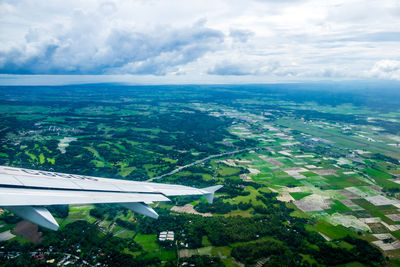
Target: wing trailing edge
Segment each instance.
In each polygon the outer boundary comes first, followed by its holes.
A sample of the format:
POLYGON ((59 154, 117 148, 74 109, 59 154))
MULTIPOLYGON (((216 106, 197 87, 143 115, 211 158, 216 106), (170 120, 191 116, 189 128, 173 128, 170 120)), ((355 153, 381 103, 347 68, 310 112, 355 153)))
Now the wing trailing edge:
POLYGON ((160 216, 147 204, 162 201, 170 201, 168 196, 172 196, 203 195, 209 203, 213 202, 215 192, 223 186, 218 185, 200 189, 188 186, 145 182, 130 181, 70 174, 60 173, 0 166, 0 206, 31 222, 52 230, 57 230, 59 227, 56 221, 49 211, 43 207, 48 205, 79 204, 113 203, 118 204, 135 212, 156 219, 160 216))

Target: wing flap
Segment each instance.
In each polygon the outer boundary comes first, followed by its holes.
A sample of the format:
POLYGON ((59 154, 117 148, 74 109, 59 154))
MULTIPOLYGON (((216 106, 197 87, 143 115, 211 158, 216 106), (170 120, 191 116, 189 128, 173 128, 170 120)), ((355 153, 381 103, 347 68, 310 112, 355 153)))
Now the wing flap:
POLYGON ((0 172, 0 183, 3 185, 10 185, 23 186, 23 184, 14 177, 14 176, 6 174, 1 174, 0 172))
POLYGON ((50 205, 73 204, 84 204, 107 203, 123 203, 136 202, 151 203, 157 201, 169 201, 168 198, 161 194, 132 193, 114 192, 98 192, 74 190, 52 190, 42 189, 20 188, 4 188, 0 188, 0 206, 35 206, 50 205))
POLYGON ((32 187, 56 189, 99 190, 103 191, 126 192, 158 193, 151 184, 142 182, 103 178, 71 174, 32 170, 28 169, 16 168, 4 166, 0 166, 0 185, 12 185, 18 187, 32 187))
POLYGON ((160 193, 168 196, 191 195, 201 195, 205 194, 202 190, 188 186, 168 184, 163 184, 112 179, 86 176, 80 175, 41 171, 25 169, 0 166, 0 185, 12 185, 18 187, 34 187, 41 188, 58 189, 91 190, 114 192, 129 192, 134 193, 138 192, 143 193, 160 193))
MULTIPOLYGON (((47 188, 49 187, 53 188, 66 189, 83 189, 75 183, 69 179, 59 178, 58 179, 43 177, 34 177, 26 175, 13 175, 12 177, 19 181, 22 186, 47 188)), ((3 183, 3 181, 0 182, 3 183)))

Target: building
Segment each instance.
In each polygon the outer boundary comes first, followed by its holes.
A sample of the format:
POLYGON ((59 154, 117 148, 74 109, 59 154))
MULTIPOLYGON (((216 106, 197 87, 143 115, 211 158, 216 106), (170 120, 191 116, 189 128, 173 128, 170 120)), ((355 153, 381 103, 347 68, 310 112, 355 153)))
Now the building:
POLYGON ((172 231, 162 231, 164 232, 160 232, 159 237, 159 241, 174 241, 174 232, 172 231))

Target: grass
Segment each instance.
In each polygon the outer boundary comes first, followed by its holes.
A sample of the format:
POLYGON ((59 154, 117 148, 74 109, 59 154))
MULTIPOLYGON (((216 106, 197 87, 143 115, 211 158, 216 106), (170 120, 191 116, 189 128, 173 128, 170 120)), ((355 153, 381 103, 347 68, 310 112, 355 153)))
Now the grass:
POLYGON ((209 241, 207 236, 203 236, 202 239, 202 244, 204 247, 211 246, 212 245, 210 241, 209 241))
POLYGON ((303 262, 308 262, 308 264, 309 266, 315 264, 313 265, 317 265, 317 261, 314 258, 307 254, 299 254, 302 256, 303 260, 303 262))
POLYGON ((132 171, 136 170, 136 167, 123 167, 119 173, 122 177, 125 177, 129 175, 132 171))
POLYGON ((334 200, 336 199, 333 200, 334 204, 331 205, 330 210, 325 211, 330 214, 332 214, 337 212, 341 213, 346 212, 348 212, 352 210, 338 200, 334 200))
POLYGON ((369 168, 365 170, 366 173, 374 178, 377 177, 383 178, 386 179, 390 179, 393 177, 385 172, 372 168, 369 168))
POLYGON ((46 159, 43 153, 42 152, 39 156, 39 160, 40 164, 44 164, 46 159))
POLYGON ((93 208, 93 205, 70 205, 69 209, 71 213, 72 212, 83 212, 89 210, 93 208))
POLYGON ((335 226, 324 221, 321 221, 316 224, 312 226, 308 225, 305 227, 309 229, 307 230, 313 230, 321 233, 333 239, 338 239, 343 238, 348 235, 355 236, 354 232, 341 225, 335 226))
POLYGON ((143 234, 139 234, 135 236, 134 241, 140 245, 147 254, 146 254, 145 258, 152 258, 156 257, 164 261, 170 261, 174 259, 175 259, 175 252, 171 250, 166 250, 159 246, 157 242, 157 235, 155 234, 151 234, 147 235, 143 234))
POLYGON ((125 177, 129 175, 130 173, 136 169, 136 167, 129 167, 129 163, 121 161, 122 162, 116 163, 120 166, 121 170, 117 173, 119 174, 123 177, 125 177))
POLYGON ((105 167, 105 163, 101 161, 97 160, 91 160, 91 161, 96 167, 100 168, 105 167))
POLYGON ((286 203, 286 205, 289 209, 290 208, 295 210, 290 213, 290 216, 300 218, 309 218, 311 217, 304 212, 299 209, 292 203, 288 203, 290 202, 286 203))
POLYGON ((212 247, 210 246, 206 247, 203 247, 198 249, 199 256, 200 255, 210 255, 212 251, 212 247))
POLYGON ((303 198, 312 194, 313 193, 297 192, 291 192, 293 193, 289 193, 295 200, 299 200, 303 198))
POLYGON ((145 169, 149 177, 154 177, 155 175, 154 169, 158 169, 158 165, 150 164, 144 164, 143 166, 145 169))
POLYGON ((25 154, 29 156, 30 157, 32 161, 37 161, 37 157, 33 154, 27 151, 25 151, 25 154))
POLYGON ((173 159, 165 157, 161 159, 164 161, 170 163, 175 163, 178 161, 175 159, 173 159))
POLYGON ((175 252, 171 250, 162 250, 158 252, 149 253, 144 257, 147 258, 154 258, 156 257, 163 261, 173 261, 176 257, 175 252))
POLYGON ((212 250, 211 254, 216 257, 219 257, 224 256, 221 259, 225 266, 230 267, 237 267, 238 265, 234 258, 230 256, 232 248, 228 247, 229 246, 225 246, 223 247, 213 247, 212 250))
POLYGON ((108 229, 113 223, 114 222, 105 219, 101 221, 98 223, 99 226, 105 229, 108 229))
POLYGON ((315 173, 310 171, 305 171, 307 172, 301 172, 299 173, 307 177, 317 176, 319 175, 315 173))
POLYGON ((137 243, 142 246, 143 250, 150 252, 159 251, 160 249, 160 247, 157 242, 157 235, 155 234, 139 234, 135 236, 134 241, 137 243))
POLYGON ((388 180, 389 179, 393 178, 392 177, 391 175, 379 170, 373 168, 370 168, 365 170, 365 172, 375 180, 377 184, 383 187, 388 189, 391 188, 395 188, 400 189, 400 184, 398 184, 388 180))
POLYGON ((373 177, 373 178, 379 186, 380 186, 387 189, 393 188, 394 189, 400 189, 400 184, 393 182, 381 177, 373 177))
POLYGON ((244 196, 238 196, 234 198, 225 200, 225 201, 230 203, 231 204, 237 204, 241 202, 246 203, 250 202, 250 200, 252 201, 253 205, 262 205, 264 206, 263 202, 256 199, 256 197, 260 195, 260 193, 255 188, 251 186, 247 186, 245 190, 245 191, 250 192, 250 195, 244 196))
POLYGON ((282 172, 273 172, 275 173, 262 174, 256 175, 258 176, 253 176, 253 180, 258 181, 265 181, 269 182, 274 185, 291 186, 298 186, 302 185, 301 180, 297 180, 292 177, 288 176, 286 173, 282 172))
POLYGON ((252 213, 250 213, 254 210, 252 208, 246 211, 238 210, 236 210, 232 211, 227 214, 223 215, 224 217, 235 216, 248 217, 252 217, 252 213))
MULTIPOLYGON (((390 265, 388 266, 400 266, 400 260, 396 259, 390 259, 389 262, 390 265)), ((397 254, 396 256, 398 256, 397 254)))
POLYGON ((352 176, 346 176, 342 175, 344 176, 325 176, 323 177, 327 180, 325 181, 330 184, 329 189, 342 189, 347 187, 358 186, 367 186, 368 184, 357 178, 352 176))
POLYGON ((338 265, 336 266, 338 267, 363 267, 367 266, 359 262, 351 262, 349 263, 338 265))
POLYGON ((113 143, 113 145, 117 147, 119 150, 126 151, 126 147, 118 143, 113 143))
POLYGON ((113 230, 114 235, 121 238, 132 238, 135 234, 135 232, 131 230, 129 230, 119 226, 115 226, 113 230))
POLYGON ((250 241, 246 241, 240 242, 242 241, 232 243, 228 246, 232 247, 236 247, 248 244, 255 243, 259 243, 267 241, 274 241, 274 242, 282 244, 283 242, 274 238, 270 236, 264 236, 266 237, 262 237, 255 240, 250 241))
POLYGON ((337 243, 338 246, 342 248, 344 248, 350 250, 355 247, 355 246, 345 241, 339 241, 341 242, 337 243))
POLYGON ((91 147, 83 147, 85 148, 94 154, 95 157, 99 159, 99 160, 104 162, 105 161, 103 157, 100 156, 99 152, 95 149, 91 147))
POLYGON ((213 177, 209 174, 202 173, 201 175, 202 175, 203 180, 208 181, 213 179, 213 177))
POLYGON ((66 226, 68 224, 77 220, 84 220, 90 223, 94 223, 97 219, 89 215, 90 209, 93 208, 93 205, 71 205, 69 208, 69 216, 61 221, 60 227, 62 228, 66 226))
POLYGON ((227 167, 221 164, 217 166, 219 167, 218 172, 220 176, 231 176, 239 173, 240 171, 240 169, 231 167, 227 167))
POLYGON ((397 238, 400 239, 400 230, 396 231, 391 232, 392 235, 397 238))

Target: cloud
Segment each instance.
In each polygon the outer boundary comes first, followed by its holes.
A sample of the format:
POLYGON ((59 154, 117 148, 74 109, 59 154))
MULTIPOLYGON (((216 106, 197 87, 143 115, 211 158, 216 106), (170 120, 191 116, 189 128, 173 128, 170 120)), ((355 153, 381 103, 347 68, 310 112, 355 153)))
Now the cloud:
POLYGON ((381 79, 387 79, 400 80, 400 61, 392 60, 382 60, 377 62, 376 62, 372 69, 371 68, 370 74, 374 77, 381 79))
POLYGON ((332 0, 327 2, 318 0, 256 0, 252 1, 222 0, 185 1, 181 0, 158 1, 86 0, 54 1, 36 0, 2 0, 0 6, 0 74, 103 75, 133 74, 139 76, 171 81, 216 81, 239 80, 276 81, 318 79, 378 78, 387 79, 397 79, 398 75, 396 68, 400 53, 400 2, 396 0, 367 1, 359 0, 332 0), (390 63, 381 59, 391 59, 390 63))
POLYGON ((212 69, 208 70, 207 74, 216 75, 223 75, 221 76, 229 75, 233 75, 237 76, 248 75, 254 74, 254 71, 253 71, 247 66, 242 65, 237 63, 223 62, 222 63, 216 64, 212 69))
POLYGON ((321 40, 321 42, 375 42, 373 43, 380 42, 399 42, 400 40, 400 32, 396 31, 392 31, 388 32, 384 31, 380 31, 378 32, 373 32, 369 33, 361 32, 349 32, 345 34, 348 36, 332 36, 332 37, 321 40))
POLYGON ((244 29, 231 29, 230 32, 230 36, 234 41, 243 42, 243 43, 247 42, 249 38, 253 36, 254 34, 252 31, 244 29))
MULTIPOLYGON (((194 61, 208 52, 219 49, 219 45, 224 39, 224 34, 220 31, 209 28, 202 23, 195 23, 191 26, 182 28, 158 27, 149 32, 142 32, 129 29, 113 28, 109 30, 107 35, 103 36, 100 29, 90 21, 79 20, 79 25, 73 25, 67 32, 60 34, 53 33, 50 38, 45 36, 49 33, 43 34, 42 29, 30 29, 25 38, 25 42, 10 48, 6 51, 0 51, 0 73, 5 74, 97 74, 120 73, 164 75, 171 68, 194 61)), ((78 17, 83 15, 78 13, 78 17)))
POLYGON ((238 61, 231 62, 233 61, 223 61, 216 64, 206 72, 209 74, 214 75, 226 76, 231 75, 238 76, 253 75, 257 76, 268 75, 285 76, 279 72, 286 72, 286 68, 281 66, 279 62, 264 62, 248 61, 244 60, 240 62, 238 61))
POLYGON ((102 13, 106 15, 112 14, 116 12, 117 10, 117 6, 112 2, 104 2, 100 4, 99 8, 101 12, 102 13))
POLYGON ((197 24, 192 27, 174 30, 164 29, 160 29, 156 34, 150 35, 140 33, 132 34, 118 31, 111 34, 108 39, 109 48, 112 48, 112 58, 113 62, 111 72, 119 72, 137 74, 148 74, 163 75, 171 68, 194 61, 208 52, 217 50, 219 45, 224 39, 222 32, 215 30, 197 24))

